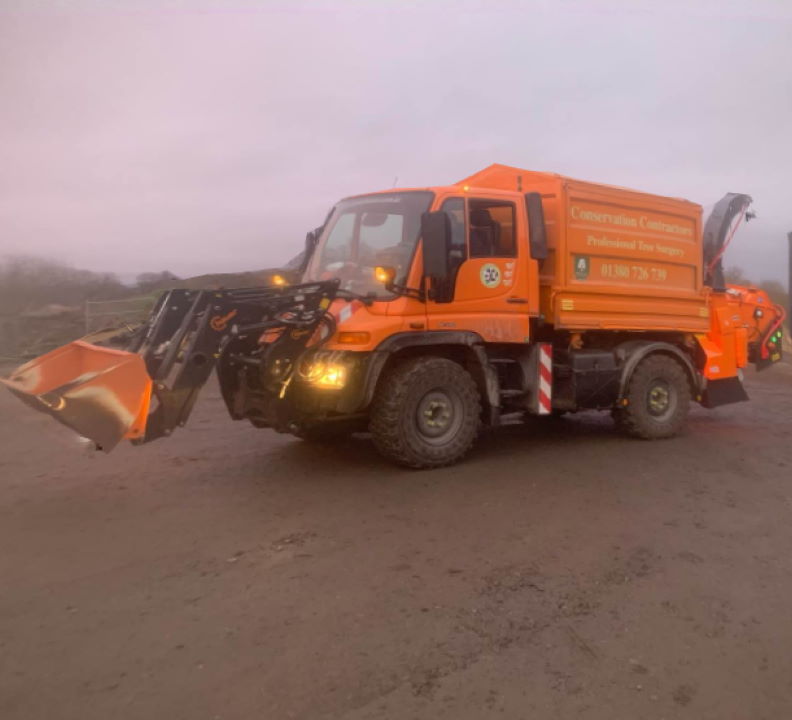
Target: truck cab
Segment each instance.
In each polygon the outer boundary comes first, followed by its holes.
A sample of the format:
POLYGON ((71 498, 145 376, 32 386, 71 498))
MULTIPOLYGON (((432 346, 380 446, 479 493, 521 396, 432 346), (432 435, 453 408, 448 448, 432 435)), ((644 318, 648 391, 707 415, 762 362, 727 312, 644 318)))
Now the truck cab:
MULTIPOLYGON (((529 226, 525 194, 454 186, 428 189, 380 193, 346 199, 334 208, 321 232, 302 281, 309 282, 338 278, 342 289, 369 299, 365 307, 369 315, 381 318, 381 328, 371 333, 367 344, 361 334, 356 349, 372 350, 386 333, 426 331, 468 331, 477 333, 485 342, 526 343, 530 336, 530 319, 539 316, 539 265, 531 252, 529 226), (425 259, 428 242, 434 242, 434 257, 444 265, 427 273, 425 259), (421 226, 427 214, 439 217, 440 224, 430 241, 426 238, 427 228, 421 226)), ((342 335, 329 341, 328 348, 350 349, 352 338, 342 335)), ((346 323, 349 313, 342 319, 339 302, 339 320, 346 323)))

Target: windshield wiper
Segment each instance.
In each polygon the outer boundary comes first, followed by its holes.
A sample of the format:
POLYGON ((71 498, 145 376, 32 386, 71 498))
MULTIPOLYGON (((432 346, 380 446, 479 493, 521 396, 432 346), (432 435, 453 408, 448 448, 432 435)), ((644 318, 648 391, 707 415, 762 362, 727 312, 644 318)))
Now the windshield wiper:
POLYGON ((340 288, 336 291, 336 298, 350 301, 353 300, 358 300, 368 306, 372 304, 377 298, 376 294, 372 292, 362 295, 346 289, 340 288))

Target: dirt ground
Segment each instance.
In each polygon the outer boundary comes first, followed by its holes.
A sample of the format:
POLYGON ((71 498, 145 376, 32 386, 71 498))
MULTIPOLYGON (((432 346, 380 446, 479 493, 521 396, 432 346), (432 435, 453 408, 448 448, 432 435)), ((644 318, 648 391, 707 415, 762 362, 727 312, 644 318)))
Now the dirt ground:
POLYGON ((792 714, 792 366, 749 377, 750 403, 709 411, 696 409, 685 437, 650 444, 616 436, 607 417, 589 413, 558 422, 511 426, 487 434, 466 463, 440 471, 406 472, 383 462, 365 437, 323 448, 226 419, 215 387, 206 390, 187 429, 143 448, 121 447, 111 455, 88 454, 66 430, 4 393, 0 397, 0 713, 2 720, 183 719, 545 718, 775 720, 792 714))

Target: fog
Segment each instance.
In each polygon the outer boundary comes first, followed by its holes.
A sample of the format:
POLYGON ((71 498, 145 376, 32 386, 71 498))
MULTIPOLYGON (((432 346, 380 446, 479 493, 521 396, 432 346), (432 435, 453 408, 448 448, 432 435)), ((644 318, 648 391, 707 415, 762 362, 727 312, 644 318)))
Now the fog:
POLYGON ((742 266, 754 278, 782 279, 786 260, 785 232, 792 229, 788 172, 792 166, 792 5, 784 1, 722 2, 420 2, 38 2, 3 0, 0 19, 0 253, 33 253, 129 278, 144 270, 165 268, 182 275, 268 267, 288 259, 340 196, 384 188, 451 183, 494 161, 711 203, 729 190, 753 195, 758 219, 739 231, 725 262, 742 266))

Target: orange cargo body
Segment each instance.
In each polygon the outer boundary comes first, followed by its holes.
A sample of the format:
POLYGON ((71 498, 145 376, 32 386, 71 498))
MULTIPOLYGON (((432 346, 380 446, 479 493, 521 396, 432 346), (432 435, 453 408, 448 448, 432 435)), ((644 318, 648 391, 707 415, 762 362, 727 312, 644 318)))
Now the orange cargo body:
POLYGON ((542 195, 548 238, 549 256, 542 266, 540 277, 540 313, 558 329, 583 330, 635 330, 705 332, 709 329, 708 290, 703 286, 702 207, 685 200, 662 197, 616 187, 580 181, 550 173, 541 173, 495 164, 458 183, 468 187, 471 196, 481 187, 523 192, 538 191, 542 195))

